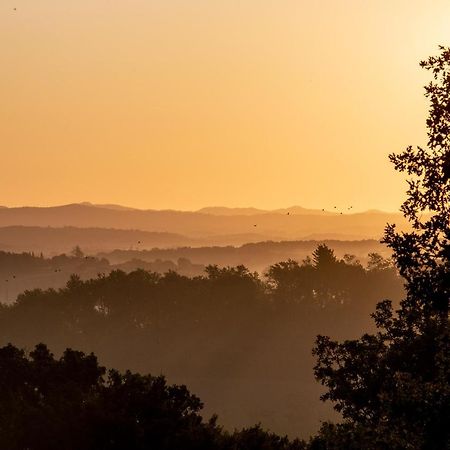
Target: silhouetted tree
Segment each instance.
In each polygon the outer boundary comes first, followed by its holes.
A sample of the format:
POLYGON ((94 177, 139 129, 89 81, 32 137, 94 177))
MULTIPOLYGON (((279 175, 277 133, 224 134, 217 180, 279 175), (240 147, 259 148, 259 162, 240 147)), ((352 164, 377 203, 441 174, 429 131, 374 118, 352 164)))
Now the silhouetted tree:
POLYGON ((74 247, 71 252, 71 255, 76 258, 82 258, 84 257, 84 253, 81 249, 78 245, 74 247))
POLYGON ((430 100, 431 106, 427 123, 429 140, 427 149, 408 147, 403 153, 389 156, 398 170, 414 176, 409 182, 408 196, 401 209, 413 226, 412 232, 398 233, 393 225, 387 227, 384 240, 393 251, 393 259, 400 273, 406 280, 406 296, 395 314, 390 301, 380 302, 373 316, 379 332, 372 335, 366 334, 360 339, 339 343, 320 335, 313 353, 318 357, 314 375, 328 388, 322 399, 334 401, 336 410, 342 413, 345 421, 340 425, 326 425, 314 442, 315 448, 338 449, 358 448, 371 449, 444 449, 449 447, 450 389, 450 365, 448 307, 450 295, 450 190, 447 164, 450 152, 450 49, 441 48, 441 54, 420 64, 433 73, 434 81, 426 87, 426 95, 430 100))
POLYGON ((230 450, 306 450, 306 446, 304 442, 297 439, 290 441, 286 436, 282 437, 264 430, 258 425, 238 431, 237 431, 232 435, 230 440, 231 442, 230 450))
POLYGON ((312 257, 313 263, 316 268, 327 268, 332 266, 337 263, 337 259, 335 255, 334 256, 334 251, 324 244, 320 244, 313 253, 312 257))
POLYGON ((370 271, 381 271, 393 268, 393 264, 392 263, 389 259, 383 258, 380 254, 376 253, 369 253, 368 258, 367 269, 370 271))
POLYGON ((0 349, 0 448, 11 450, 30 450, 149 449, 206 449, 218 448, 220 433, 214 418, 205 423, 199 414, 203 404, 183 386, 168 386, 164 378, 138 375, 127 371, 124 375, 112 369, 105 378, 106 370, 98 365, 96 357, 67 349, 60 359, 55 359, 44 345, 40 343, 28 357, 23 351, 9 345, 0 349))
POLYGON ((225 433, 216 424, 217 416, 205 421, 200 415, 203 405, 199 398, 191 394, 185 386, 168 385, 163 376, 140 375, 129 371, 123 374, 115 370, 108 371, 99 365, 95 356, 67 349, 60 359, 55 359, 44 344, 39 344, 28 354, 11 345, 0 348, 0 449, 11 450, 181 450, 305 450, 305 444, 298 440, 291 441, 287 438, 268 432, 257 426, 232 433, 225 433))

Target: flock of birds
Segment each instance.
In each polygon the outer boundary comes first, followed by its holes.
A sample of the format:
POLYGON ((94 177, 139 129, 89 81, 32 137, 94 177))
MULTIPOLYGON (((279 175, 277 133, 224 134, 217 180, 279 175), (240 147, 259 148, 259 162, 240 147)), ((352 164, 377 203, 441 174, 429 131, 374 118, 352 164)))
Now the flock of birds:
MULTIPOLYGON (((349 206, 348 208, 347 206, 347 211, 351 211, 353 208, 353 206, 349 206)), ((343 211, 340 211, 339 214, 342 215, 343 215, 343 211)), ((334 206, 333 209, 337 210, 337 206, 334 206)), ((286 215, 290 215, 290 214, 289 210, 286 214, 286 215)), ((325 210, 323 207, 322 212, 325 212, 325 210)), ((252 225, 255 227, 257 227, 257 224, 252 225)))
MULTIPOLYGON (((353 206, 349 206, 347 209, 347 211, 351 211, 349 210, 353 209, 353 206)), ((340 215, 344 214, 342 213, 344 212, 340 211, 340 215)), ((334 206, 334 209, 337 209, 337 206, 334 206)), ((324 209, 321 210, 324 211, 324 209)))

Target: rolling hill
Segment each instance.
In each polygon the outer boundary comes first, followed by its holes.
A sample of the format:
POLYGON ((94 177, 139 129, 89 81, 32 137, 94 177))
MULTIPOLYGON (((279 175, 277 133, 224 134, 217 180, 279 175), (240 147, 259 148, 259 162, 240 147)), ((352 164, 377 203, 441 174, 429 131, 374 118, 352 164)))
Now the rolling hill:
MULTIPOLYGON (((155 246, 206 245, 241 245, 247 242, 255 242, 269 240, 300 240, 308 238, 321 239, 329 238, 346 240, 379 239, 387 223, 396 223, 400 229, 406 228, 406 221, 400 214, 371 211, 360 213, 339 213, 295 207, 271 211, 266 211, 249 208, 208 208, 196 212, 167 210, 147 210, 131 209, 115 205, 95 205, 86 203, 49 207, 20 207, 0 209, 0 227, 23 226, 28 227, 77 228, 129 230, 156 233, 169 233, 165 236, 146 237, 145 249, 155 246)), ((114 232, 104 231, 105 236, 114 232)), ((104 238, 99 238, 98 243, 102 242, 104 238)), ((130 236, 132 243, 136 238, 130 236)), ((121 244, 115 246, 123 248, 121 244)))

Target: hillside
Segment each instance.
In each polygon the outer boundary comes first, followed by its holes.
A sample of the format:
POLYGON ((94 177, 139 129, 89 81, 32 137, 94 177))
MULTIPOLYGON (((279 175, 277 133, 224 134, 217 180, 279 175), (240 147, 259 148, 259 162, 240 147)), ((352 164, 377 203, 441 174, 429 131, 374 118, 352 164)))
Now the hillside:
POLYGON ((189 259, 192 263, 205 265, 214 264, 221 266, 229 266, 244 265, 250 269, 260 272, 265 271, 269 265, 290 259, 301 261, 311 255, 319 243, 324 243, 333 249, 338 257, 342 258, 346 255, 353 255, 363 263, 367 261, 368 253, 378 253, 385 257, 389 257, 390 253, 387 247, 374 240, 349 241, 333 240, 308 240, 306 241, 291 241, 247 243, 241 246, 184 247, 180 248, 165 249, 157 248, 149 250, 118 250, 100 253, 99 257, 107 259, 115 264, 121 263, 134 259, 151 262, 158 259, 175 261, 181 258, 189 259))
POLYGON ((137 230, 125 230, 106 228, 82 228, 69 226, 65 227, 12 226, 0 228, 0 250, 15 252, 26 252, 43 253, 47 255, 66 253, 70 252, 77 244, 87 253, 94 253, 104 251, 111 251, 115 249, 126 249, 130 250, 146 248, 150 249, 156 247, 169 248, 173 247, 203 245, 205 241, 188 237, 180 234, 161 232, 153 232, 137 230))
MULTIPOLYGON (((0 227, 16 226, 45 227, 112 228, 126 230, 138 230, 156 233, 172 233, 192 239, 201 240, 197 245, 234 245, 267 240, 298 240, 313 236, 316 239, 332 238, 349 240, 370 239, 379 239, 387 223, 396 223, 400 229, 407 227, 405 219, 399 214, 371 211, 360 213, 338 213, 315 210, 304 210, 296 206, 292 214, 285 210, 266 212, 255 211, 251 215, 247 209, 245 214, 233 214, 237 210, 225 212, 222 208, 213 210, 222 214, 212 214, 210 208, 208 213, 167 210, 148 210, 128 209, 123 207, 99 206, 88 204, 72 204, 55 207, 25 207, 0 209, 0 227)), ((180 245, 180 236, 174 236, 172 242, 169 238, 164 245, 175 246, 180 245)))

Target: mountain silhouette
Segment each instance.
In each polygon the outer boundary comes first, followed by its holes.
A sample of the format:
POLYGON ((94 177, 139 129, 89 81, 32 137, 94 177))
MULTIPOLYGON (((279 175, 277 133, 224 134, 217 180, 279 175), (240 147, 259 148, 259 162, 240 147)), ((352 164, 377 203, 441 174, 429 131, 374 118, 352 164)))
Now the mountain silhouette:
MULTIPOLYGON (((150 210, 130 209, 117 205, 97 205, 84 203, 50 207, 17 207, 0 209, 0 227, 18 226, 39 227, 55 227, 102 228, 128 230, 138 230, 155 233, 171 233, 195 240, 201 239, 203 245, 235 245, 266 240, 300 240, 313 235, 315 239, 323 239, 331 236, 335 239, 357 240, 362 239, 379 239, 387 223, 396 223, 400 229, 406 228, 406 221, 400 214, 377 211, 371 211, 360 213, 344 214, 294 207, 270 211, 264 211, 251 208, 207 208, 196 212, 167 210, 150 210)), ((167 246, 180 245, 192 245, 188 242, 184 243, 177 237, 171 242, 167 242, 167 246)))

